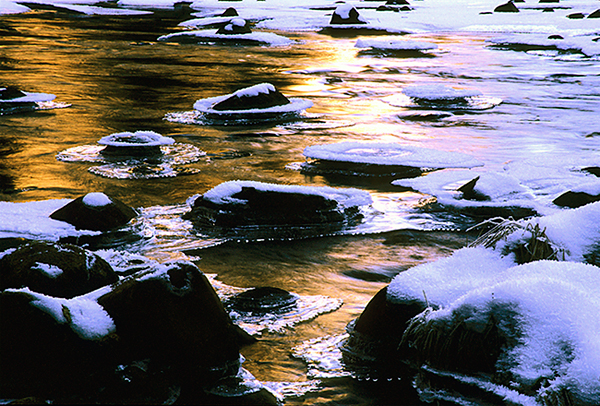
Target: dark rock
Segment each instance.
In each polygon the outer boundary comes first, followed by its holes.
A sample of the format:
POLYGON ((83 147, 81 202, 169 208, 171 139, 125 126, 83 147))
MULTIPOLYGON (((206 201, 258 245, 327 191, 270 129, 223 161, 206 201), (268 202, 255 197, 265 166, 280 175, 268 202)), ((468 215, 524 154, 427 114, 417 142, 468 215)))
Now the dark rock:
POLYGON ((480 177, 478 175, 477 177, 468 182, 457 189, 457 191, 462 192, 462 198, 468 200, 487 201, 491 200, 490 197, 480 192, 475 190, 476 184, 480 177))
POLYGON ((91 375, 107 368, 111 363, 111 350, 116 344, 116 337, 112 334, 100 340, 85 340, 79 337, 67 323, 61 324, 49 313, 32 304, 35 299, 33 295, 25 292, 3 291, 0 295, 0 342, 2 346, 0 353, 0 393, 2 398, 38 397, 44 399, 60 398, 71 399, 75 392, 83 391, 96 383, 90 380, 91 375))
POLYGON ((565 38, 560 35, 556 34, 548 36, 548 39, 557 40, 562 40, 565 38))
POLYGON ((587 18, 593 18, 591 19, 600 18, 600 9, 599 9, 597 10, 596 10, 590 14, 589 14, 587 18))
POLYGON ((204 226, 237 227, 251 225, 305 225, 335 223, 343 223, 348 217, 358 214, 347 208, 345 212, 338 210, 338 204, 335 200, 327 199, 323 196, 300 193, 291 193, 257 189, 253 187, 243 186, 241 191, 233 195, 232 198, 247 201, 243 204, 238 203, 216 204, 200 196, 196 199, 190 212, 186 213, 183 217, 204 226))
POLYGON ((419 314, 428 307, 425 303, 417 300, 400 303, 392 303, 387 300, 387 286, 378 292, 370 301, 363 312, 355 322, 348 327, 349 337, 343 349, 344 358, 351 363, 360 363, 366 360, 374 360, 379 364, 396 363, 399 357, 398 346, 411 319, 419 314))
POLYGON ((504 4, 497 6, 494 10, 494 12, 519 12, 519 10, 515 5, 512 0, 505 3, 504 4))
POLYGON ((297 300, 296 296, 282 289, 271 287, 259 287, 241 293, 234 296, 227 301, 226 305, 233 310, 249 313, 284 313, 295 307, 297 300))
POLYGON ((239 15, 236 9, 232 7, 228 7, 221 15, 221 16, 226 17, 232 17, 239 16, 239 15))
POLYGON ((385 3, 388 5, 410 5, 410 3, 406 0, 389 0, 385 3))
POLYGON ((567 18, 572 19, 584 19, 585 17, 586 16, 582 13, 574 13, 567 15, 567 18))
POLYGON ((330 25, 341 25, 339 24, 348 25, 355 25, 366 24, 366 23, 359 14, 355 7, 353 7, 348 10, 347 16, 338 14, 339 8, 335 10, 330 21, 330 25))
POLYGON ((12 87, 8 87, 4 88, 0 88, 0 100, 10 100, 26 96, 26 94, 16 88, 12 87))
POLYGON ((56 244, 41 242, 31 242, 21 247, 0 259, 0 289, 28 287, 33 291, 56 297, 70 298, 84 294, 118 281, 118 276, 109 264, 95 254, 78 247, 65 244, 56 244))
POLYGON ((147 357, 172 365, 190 379, 199 379, 203 377, 219 378, 223 376, 236 373, 239 366, 239 349, 241 345, 253 340, 233 324, 216 293, 203 273, 193 264, 179 261, 164 265, 163 269, 139 279, 130 279, 114 288, 111 292, 100 297, 98 301, 113 319, 120 337, 121 349, 128 356, 140 359, 147 357))
POLYGON ((240 18, 234 18, 229 22, 225 24, 217 30, 217 34, 226 35, 231 35, 248 34, 252 32, 246 21, 240 18))
POLYGON ((600 177, 600 167, 586 167, 581 169, 583 170, 581 171, 587 172, 597 177, 600 177))
POLYGON ((539 3, 558 3, 561 1, 559 0, 539 0, 539 3))
POLYGON ((544 12, 553 12, 555 11, 554 8, 545 8, 541 11, 544 12))
POLYGON ((137 216, 137 212, 117 199, 109 197, 105 195, 95 193, 79 197, 51 214, 49 217, 55 220, 63 221, 73 225, 78 229, 98 231, 108 231, 126 225, 129 221, 137 216), (105 198, 107 204, 99 205, 89 197, 98 196, 105 198))
POLYGON ((600 195, 593 195, 583 192, 579 192, 567 191, 553 200, 553 203, 558 206, 564 207, 575 208, 583 206, 589 203, 600 201, 600 195))
POLYGON ((249 94, 241 93, 241 95, 237 92, 233 94, 225 100, 219 102, 212 106, 212 109, 219 111, 261 109, 290 104, 290 100, 272 86, 264 86, 262 90, 268 90, 268 92, 259 91, 249 94))

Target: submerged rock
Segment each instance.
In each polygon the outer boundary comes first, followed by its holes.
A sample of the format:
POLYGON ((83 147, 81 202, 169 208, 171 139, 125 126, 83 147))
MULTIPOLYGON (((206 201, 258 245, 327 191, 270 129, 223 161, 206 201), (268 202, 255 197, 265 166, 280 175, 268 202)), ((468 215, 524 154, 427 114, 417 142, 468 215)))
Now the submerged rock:
POLYGON ((216 111, 233 110, 239 110, 262 109, 290 104, 290 100, 280 92, 272 85, 268 83, 265 83, 238 90, 224 100, 215 103, 212 107, 216 111))
POLYGON ((117 199, 108 196, 102 193, 93 192, 78 198, 52 213, 49 217, 53 219, 66 222, 80 229, 99 231, 108 231, 126 225, 129 221, 137 216, 137 212, 133 209, 117 199))
POLYGON ((90 292, 101 287, 118 281, 118 276, 110 265, 96 254, 73 245, 41 242, 30 242, 0 259, 0 289, 27 287, 33 291, 56 297, 71 298, 90 292))
POLYGON ((312 187, 268 184, 250 181, 225 182, 206 193, 195 198, 190 212, 183 216, 201 226, 237 227, 253 225, 285 225, 306 226, 324 224, 343 224, 349 221, 358 220, 362 217, 358 206, 372 203, 368 193, 352 189, 345 190, 322 187, 312 187))

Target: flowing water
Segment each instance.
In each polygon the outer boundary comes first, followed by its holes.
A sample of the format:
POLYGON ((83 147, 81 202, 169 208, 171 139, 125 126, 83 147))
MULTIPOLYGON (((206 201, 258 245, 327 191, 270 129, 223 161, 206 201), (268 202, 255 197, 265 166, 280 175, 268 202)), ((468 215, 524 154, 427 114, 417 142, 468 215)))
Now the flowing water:
POLYGON ((336 350, 348 323, 359 315, 370 299, 398 273, 413 266, 441 258, 467 243, 465 234, 448 231, 421 231, 442 227, 464 229, 477 221, 466 216, 443 212, 424 213, 415 209, 424 196, 373 177, 306 174, 299 170, 306 146, 350 140, 371 140, 395 142, 469 154, 485 163, 485 170, 501 170, 504 164, 542 158, 547 162, 599 153, 600 73, 597 60, 553 51, 519 52, 489 47, 488 36, 445 33, 417 35, 415 39, 436 43, 439 49, 424 57, 390 55, 360 51, 354 47, 356 37, 333 37, 316 33, 282 34, 299 42, 283 47, 176 44, 156 41, 157 37, 174 31, 177 24, 187 18, 166 10, 147 16, 86 16, 62 11, 40 10, 26 14, 1 17, 3 35, 0 39, 0 85, 57 95, 56 102, 69 103, 70 107, 0 116, 0 199, 12 202, 72 198, 91 192, 104 192, 142 210, 141 226, 147 238, 126 248, 154 260, 189 257, 222 288, 280 287, 303 297, 309 309, 304 317, 251 327, 260 335, 259 343, 243 349, 244 367, 258 379, 286 396, 285 404, 416 404, 420 402, 409 381, 359 379, 344 370, 336 350), (265 240, 255 236, 230 239, 194 234, 179 215, 187 209, 186 200, 223 182, 237 179, 289 184, 361 188, 371 193, 375 204, 362 225, 341 234, 295 240, 265 240), (204 125, 188 121, 195 100, 221 95, 261 82, 271 82, 286 96, 310 99, 315 104, 297 121, 256 125, 204 125), (440 83, 480 90, 486 97, 503 99, 501 105, 485 110, 458 111, 449 117, 425 121, 402 119, 407 110, 398 96, 406 85, 440 83), (115 162, 99 157, 97 140, 114 132, 151 130, 177 140, 159 162, 115 162), (311 306, 322 310, 320 316, 309 312, 311 306))

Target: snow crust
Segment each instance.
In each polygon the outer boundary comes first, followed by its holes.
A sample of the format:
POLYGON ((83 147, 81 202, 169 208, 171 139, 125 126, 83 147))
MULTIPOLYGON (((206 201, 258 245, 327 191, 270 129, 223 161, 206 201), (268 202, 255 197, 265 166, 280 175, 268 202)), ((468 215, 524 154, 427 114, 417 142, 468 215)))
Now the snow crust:
POLYGON ((428 42, 401 39, 393 37, 383 38, 372 39, 362 38, 357 40, 355 44, 355 48, 371 48, 381 50, 389 50, 393 51, 400 50, 413 50, 417 51, 430 50, 438 49, 438 45, 428 42))
POLYGON ((327 144, 310 146, 305 148, 304 155, 309 158, 336 161, 369 164, 406 166, 424 168, 470 168, 484 165, 472 156, 461 153, 437 150, 409 145, 404 145, 396 143, 362 142, 341 142, 334 144, 327 144))
POLYGON ((149 147, 154 146, 170 145, 175 143, 174 139, 169 137, 165 137, 153 131, 137 131, 133 132, 125 132, 115 133, 104 137, 99 140, 97 144, 118 147, 136 147, 145 146, 149 147))
POLYGON ((442 100, 449 100, 462 99, 470 97, 481 96, 481 92, 477 90, 461 89, 439 84, 432 84, 428 85, 423 85, 409 86, 403 89, 403 94, 409 97, 431 101, 442 100))
POLYGON ((566 249, 566 261, 536 261, 521 265, 516 264, 512 255, 502 256, 503 247, 524 239, 523 229, 519 229, 495 248, 471 247, 460 249, 447 258, 414 267, 397 275, 388 287, 387 297, 390 302, 418 300, 428 303, 432 308, 421 315, 425 321, 436 320, 449 323, 456 314, 462 314, 468 327, 476 329, 485 324, 498 304, 506 305, 516 312, 516 326, 499 326, 503 334, 515 340, 516 344, 502 355, 498 366, 512 374, 516 389, 521 385, 530 385, 542 377, 549 378, 549 386, 539 389, 538 396, 566 388, 583 404, 595 404, 600 397, 600 344, 597 333, 600 327, 600 267, 578 262, 584 253, 600 240, 600 203, 593 203, 580 208, 522 222, 522 224, 539 224, 555 244, 566 249))
POLYGON ((60 324, 69 324, 72 330, 82 338, 88 340, 98 340, 115 331, 116 327, 113 320, 96 300, 98 295, 97 291, 84 295, 69 299, 52 297, 31 291, 28 287, 20 289, 8 289, 6 291, 26 293, 34 298, 31 304, 49 314, 60 324))
POLYGON ((247 41, 252 41, 256 43, 264 44, 272 46, 284 46, 293 44, 295 41, 280 35, 269 32, 254 32, 242 34, 219 34, 214 30, 197 30, 195 31, 190 31, 168 34, 159 37, 157 41, 166 41, 166 42, 188 37, 195 37, 199 40, 221 40, 232 41, 236 40, 247 41))
POLYGON ((56 199, 52 200, 26 202, 22 203, 0 202, 0 238, 18 238, 41 239, 51 241, 57 241, 61 238, 69 236, 97 235, 102 232, 86 230, 78 230, 70 224, 65 222, 52 219, 49 217, 53 212, 71 202, 71 199, 56 199))
POLYGON ((372 199, 369 193, 365 191, 351 188, 344 188, 318 187, 294 185, 283 185, 250 181, 243 181, 240 180, 221 183, 214 188, 206 192, 202 197, 216 204, 244 203, 246 201, 232 197, 232 196, 242 191, 242 187, 250 187, 260 191, 271 191, 281 193, 295 193, 321 196, 327 199, 334 200, 343 207, 363 206, 372 204, 372 199))
POLYGON ((112 200, 108 196, 103 193, 94 192, 86 194, 83 198, 83 203, 88 206, 95 207, 101 207, 106 206, 112 204, 112 200))
MULTIPOLYGON (((17 102, 21 103, 30 102, 45 102, 55 100, 56 96, 52 94, 41 93, 23 92, 26 95, 24 96, 11 99, 0 99, 0 103, 13 103, 17 102)), ((7 88, 0 88, 1 91, 7 88)), ((2 6, 2 3, 0 3, 0 6, 2 6)))

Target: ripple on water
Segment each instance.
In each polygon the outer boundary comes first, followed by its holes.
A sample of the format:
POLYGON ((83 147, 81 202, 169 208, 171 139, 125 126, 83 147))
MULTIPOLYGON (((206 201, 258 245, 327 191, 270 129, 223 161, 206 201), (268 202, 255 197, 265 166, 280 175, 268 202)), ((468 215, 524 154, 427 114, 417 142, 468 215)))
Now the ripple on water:
POLYGON ((160 147, 161 154, 150 156, 125 156, 103 155, 102 150, 106 147, 101 145, 86 145, 70 148, 57 154, 57 160, 65 162, 79 162, 104 163, 106 164, 88 168, 91 173, 108 178, 125 179, 144 179, 172 177, 199 173, 199 169, 180 166, 196 162, 207 153, 190 144, 178 143, 170 145, 164 145, 160 147))

